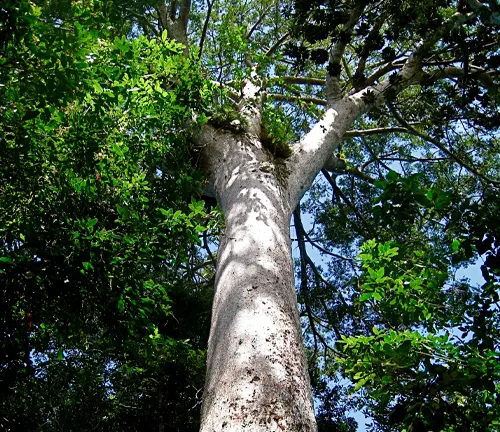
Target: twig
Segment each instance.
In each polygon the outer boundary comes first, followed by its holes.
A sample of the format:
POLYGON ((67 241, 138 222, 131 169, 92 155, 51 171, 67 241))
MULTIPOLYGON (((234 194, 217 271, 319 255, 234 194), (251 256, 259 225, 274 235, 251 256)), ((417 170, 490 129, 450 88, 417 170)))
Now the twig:
POLYGON ((213 0, 211 3, 210 0, 207 0, 207 14, 204 23, 201 37, 199 47, 199 51, 198 58, 201 58, 202 56, 204 45, 208 28, 208 26, 211 14, 212 8, 216 0, 213 0))
POLYGON ((481 179, 496 186, 500 186, 500 181, 490 178, 482 174, 476 169, 471 165, 461 159, 455 154, 451 151, 446 148, 443 144, 434 138, 424 133, 419 131, 411 126, 398 112, 392 104, 388 103, 388 107, 391 112, 398 121, 412 133, 417 136, 431 143, 444 153, 454 160, 461 166, 467 170, 481 179))
POLYGON ((323 168, 321 171, 338 196, 350 207, 364 226, 368 232, 370 236, 375 237, 375 233, 369 223, 362 214, 361 214, 350 200, 342 191, 337 185, 328 172, 323 168))
POLYGON ((286 41, 289 36, 289 33, 287 32, 272 46, 268 50, 265 54, 266 56, 270 56, 286 41))

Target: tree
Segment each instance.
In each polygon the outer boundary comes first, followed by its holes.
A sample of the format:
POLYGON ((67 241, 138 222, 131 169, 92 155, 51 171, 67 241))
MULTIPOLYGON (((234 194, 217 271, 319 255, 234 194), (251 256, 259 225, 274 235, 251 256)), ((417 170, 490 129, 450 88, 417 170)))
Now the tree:
POLYGON ((137 430, 141 426, 181 429, 190 416, 192 430, 197 430, 197 411, 188 412, 197 402, 203 380, 205 338, 191 325, 208 321, 207 305, 210 301, 210 272, 196 285, 185 278, 186 267, 199 265, 200 257, 190 253, 209 218, 202 204, 195 200, 202 178, 188 166, 188 148, 180 131, 203 94, 204 82, 199 69, 181 55, 183 47, 165 39, 160 43, 142 37, 129 40, 116 36, 116 31, 99 12, 78 4, 53 18, 50 11, 15 2, 5 8, 11 27, 5 28, 5 45, 1 51, 0 83, 2 143, 1 170, 1 213, 1 323, 1 429, 137 430), (167 92, 169 78, 178 76, 176 90, 167 92), (183 416, 166 415, 164 406, 183 416), (183 105, 173 103, 179 97, 183 105))
MULTIPOLYGON (((201 424, 201 430, 316 430, 307 361, 302 349, 301 322, 298 311, 289 230, 292 213, 300 250, 300 300, 312 340, 311 362, 317 357, 317 340, 325 347, 325 359, 337 351, 328 347, 331 337, 316 329, 321 307, 335 339, 361 331, 364 339, 346 339, 343 366, 360 387, 375 382, 372 396, 382 420, 392 407, 384 394, 386 382, 378 383, 375 366, 382 356, 365 351, 387 327, 399 332, 387 336, 388 347, 400 346, 403 359, 418 336, 402 332, 429 320, 428 332, 436 327, 433 310, 403 299, 407 283, 424 299, 436 296, 447 279, 448 262, 435 270, 431 266, 464 247, 463 261, 472 258, 471 247, 491 233, 492 222, 479 219, 478 209, 498 189, 496 151, 498 144, 498 42, 499 8, 496 2, 427 1, 416 7, 407 1, 283 2, 197 2, 186 1, 130 4, 117 2, 99 12, 115 23, 127 23, 124 30, 135 39, 131 49, 126 38, 111 39, 120 32, 112 29, 105 37, 110 40, 111 52, 95 37, 95 49, 79 54, 97 56, 89 69, 102 65, 107 82, 85 77, 91 88, 90 97, 77 93, 78 73, 71 77, 73 96, 53 101, 65 107, 54 113, 30 101, 31 110, 9 110, 21 123, 34 111, 36 130, 66 125, 60 116, 71 115, 71 102, 84 100, 93 111, 103 106, 113 127, 99 126, 96 131, 117 131, 110 139, 126 140, 130 152, 136 142, 161 142, 167 147, 154 150, 155 160, 127 155, 122 162, 138 167, 137 182, 120 188, 122 195, 135 186, 139 192, 98 201, 123 219, 130 217, 128 207, 140 206, 133 214, 137 236, 146 231, 161 237, 158 226, 194 238, 205 226, 190 219, 205 218, 204 212, 194 200, 183 214, 167 210, 181 207, 186 194, 176 190, 158 207, 163 218, 144 221, 139 212, 156 195, 141 190, 148 173, 154 178, 159 168, 167 181, 191 171, 183 165, 173 172, 161 162, 165 149, 180 151, 179 157, 204 171, 224 216, 225 227, 219 242, 201 424), (348 296, 334 289, 308 255, 306 243, 318 245, 302 225, 299 202, 311 190, 307 207, 318 214, 329 243, 319 248, 334 259, 331 272, 350 289, 356 269, 346 270, 353 258, 339 255, 332 245, 354 253, 364 239, 377 238, 363 247, 362 260, 366 274, 348 296), (335 208, 313 200, 327 185, 313 182, 320 171, 334 192, 335 208), (459 215, 453 215, 444 231, 439 226, 452 203, 472 220, 462 226, 459 215), (467 230, 467 240, 442 247, 438 243, 467 230), (428 271, 419 275, 410 263, 403 274, 397 273, 410 257, 428 271), (399 297, 385 291, 386 277, 402 288, 399 297), (117 128, 117 115, 133 106, 129 122, 117 128), (408 311, 401 322, 389 309, 396 304, 408 311), (360 353, 371 360, 365 371, 356 369, 360 353), (389 166, 396 162, 409 172, 401 177, 389 166), (116 70, 123 58, 130 59, 126 72, 116 70), (435 284, 421 289, 419 280, 437 279, 435 284), (159 45, 170 52, 155 57, 159 45), (409 245, 398 257, 400 242, 409 245), (428 243, 438 245, 433 255, 428 243), (420 177, 413 176, 415 169, 422 170, 420 177), (413 258, 411 248, 422 253, 413 258), (108 96, 113 102, 98 103, 108 96)), ((178 265, 189 258, 154 253, 145 262, 159 279, 143 286, 145 265, 133 255, 126 263, 134 268, 133 275, 146 290, 163 279, 158 271, 166 262, 178 265)), ((20 259, 26 236, 19 227, 4 249, 7 276, 20 259)), ((484 316, 493 306, 497 286, 491 280, 474 305, 484 316)), ((415 429, 423 423, 411 423, 410 397, 403 400, 403 416, 392 415, 393 423, 415 429)), ((494 321, 478 322, 473 331, 478 345, 491 338, 494 321)), ((70 22, 78 36, 78 25, 51 4, 46 11, 56 10, 52 23, 70 22)), ((124 288, 129 283, 126 274, 114 300, 120 313, 125 310, 124 288)), ((91 211, 80 229, 94 232, 104 216, 96 218, 91 211)), ((68 189, 95 193, 83 176, 68 189)), ((103 121, 78 108, 74 112, 89 122, 103 121)), ((78 259, 84 272, 95 271, 95 262, 78 259)), ((496 342, 487 342, 492 363, 498 357, 496 342)), ((456 316, 460 303, 451 301, 442 306, 456 316)), ((496 257, 496 236, 491 234, 487 249, 496 257)), ((445 371, 428 361, 427 368, 444 377, 445 371)), ((15 41, 17 29, 8 28, 5 40, 15 41)), ((175 252, 176 243, 164 242, 157 246, 175 252)), ((448 395, 437 404, 439 413, 449 403, 448 395)), ((26 128, 20 123, 15 150, 26 128)), ((113 180, 123 168, 118 164, 108 179, 113 180)), ((60 139, 71 153, 70 135, 60 139)), ((458 429, 471 422, 455 420, 458 429)), ((59 60, 64 69, 69 59, 65 56, 59 60)), ((99 183, 103 175, 90 170, 99 183)), ((312 373, 316 391, 322 388, 312 373)), ((96 147, 85 154, 99 155, 96 147)), ((109 258, 99 260, 106 269, 109 258)), ((426 426, 428 416, 418 417, 426 426)), ((124 155, 119 145, 114 154, 124 155)), ((137 250, 149 251, 147 243, 137 250)), ((335 426, 349 428, 347 421, 335 426)), ((398 365, 410 369, 416 364, 398 365)))

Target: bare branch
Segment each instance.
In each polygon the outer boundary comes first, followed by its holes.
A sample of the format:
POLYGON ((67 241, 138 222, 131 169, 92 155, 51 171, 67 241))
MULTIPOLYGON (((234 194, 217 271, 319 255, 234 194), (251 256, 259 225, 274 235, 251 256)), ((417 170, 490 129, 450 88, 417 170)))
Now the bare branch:
POLYGON ((298 76, 285 76, 283 77, 282 78, 284 83, 289 84, 297 84, 302 85, 300 84, 309 85, 317 85, 324 86, 325 84, 325 79, 318 78, 314 78, 298 76))
POLYGON ((317 333, 309 302, 309 298, 307 274, 307 269, 306 258, 307 254, 303 236, 304 229, 303 228, 300 216, 300 204, 294 212, 294 222, 296 229, 298 239, 300 258, 300 292, 303 294, 305 302, 304 302, 306 310, 314 337, 314 355, 316 355, 318 347, 317 346, 317 333))
POLYGON ((305 230, 303 232, 304 236, 311 245, 327 255, 331 256, 335 258, 347 261, 353 261, 353 258, 348 258, 332 252, 324 248, 311 239, 310 237, 305 230))
POLYGON ((344 137, 352 137, 372 135, 382 134, 397 133, 411 133, 407 128, 403 127, 384 127, 382 128, 377 128, 362 130, 353 130, 345 132, 344 137))
POLYGON ((211 250, 208 244, 208 236, 207 231, 204 231, 203 234, 203 246, 205 250, 206 250, 211 262, 214 267, 215 269, 216 267, 216 260, 213 255, 211 250))
POLYGON ((463 160, 451 151, 444 145, 440 142, 434 138, 424 133, 419 131, 411 126, 397 111, 392 105, 388 104, 388 106, 391 112, 398 121, 412 133, 429 142, 436 146, 440 150, 451 158, 461 166, 485 182, 490 183, 496 186, 500 186, 500 181, 498 180, 492 179, 484 175, 471 165, 463 160))
POLYGON ((293 102, 300 102, 311 103, 322 106, 326 106, 327 104, 326 100, 314 97, 300 96, 284 95, 278 94, 268 94, 266 95, 273 98, 276 100, 286 101, 293 102))
MULTIPOLYGON (((392 155, 400 153, 397 149, 385 155, 383 155, 377 156, 373 151, 370 146, 369 147, 364 139, 362 141, 364 146, 370 154, 372 158, 362 164, 359 169, 362 173, 364 171, 367 166, 374 162, 376 162, 387 170, 390 171, 390 167, 389 167, 384 163, 383 163, 381 159, 385 159, 386 157, 392 155)), ((381 175, 380 168, 379 169, 379 175, 381 175)))
MULTIPOLYGON (((294 219, 294 223, 296 230, 298 239, 301 265, 301 292, 304 296, 304 303, 314 337, 315 337, 315 350, 317 350, 316 337, 320 340, 326 348, 327 347, 335 352, 326 342, 320 333, 316 330, 314 319, 310 305, 310 298, 307 283, 307 265, 309 265, 315 274, 317 280, 321 281, 327 285, 330 285, 322 276, 314 263, 308 255, 303 237, 305 232, 301 219, 300 210, 300 206, 298 206, 293 213, 294 219)), ((338 339, 341 337, 339 329, 332 325, 338 339)))
POLYGON ((370 224, 362 214, 358 210, 354 204, 351 201, 343 192, 338 186, 335 181, 325 169, 320 170, 330 185, 331 185, 334 190, 335 194, 338 195, 357 216, 360 221, 367 231, 369 235, 375 237, 375 233, 372 228, 370 224))
POLYGON ((287 32, 272 46, 268 50, 265 54, 266 56, 270 56, 287 40, 289 36, 289 33, 287 32))
POLYGON ((269 6, 268 8, 266 8, 264 12, 260 15, 258 19, 246 34, 245 37, 246 40, 250 39, 253 33, 254 32, 255 32, 262 22, 266 16, 270 8, 269 6))
POLYGON ((359 179, 367 182, 373 185, 374 184, 376 180, 363 172, 356 168, 347 168, 346 170, 335 172, 339 175, 350 175, 359 179))
POLYGON ((158 31, 152 23, 145 18, 144 14, 138 14, 131 10, 127 10, 127 17, 135 18, 139 24, 143 27, 144 31, 150 30, 152 34, 153 33, 156 37, 160 36, 158 31))
POLYGON ((347 45, 350 41, 352 34, 352 30, 354 26, 358 21, 365 7, 360 1, 352 10, 348 20, 344 25, 341 32, 340 41, 336 43, 330 52, 330 56, 328 70, 326 77, 326 93, 329 104, 341 98, 342 97, 340 85, 340 79, 341 61, 347 45))
POLYGON ((199 46, 199 51, 198 58, 202 57, 203 50, 209 23, 211 14, 212 8, 216 0, 213 0, 211 3, 210 0, 207 0, 207 13, 205 19, 201 36, 199 46))

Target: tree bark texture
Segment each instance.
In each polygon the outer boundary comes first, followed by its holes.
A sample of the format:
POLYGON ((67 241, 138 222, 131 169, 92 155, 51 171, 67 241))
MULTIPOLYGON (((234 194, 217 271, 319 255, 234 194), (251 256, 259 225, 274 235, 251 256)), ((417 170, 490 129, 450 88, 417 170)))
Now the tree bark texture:
POLYGON ((238 134, 206 128, 203 141, 207 147, 206 154, 210 164, 217 197, 225 216, 226 232, 220 243, 217 261, 217 272, 208 355, 207 374, 203 402, 201 431, 264 431, 273 430, 312 431, 316 430, 306 362, 304 357, 294 282, 289 231, 290 209, 285 188, 279 181, 269 154, 262 147, 258 139, 247 134, 238 134))
POLYGON ((360 98, 349 97, 328 108, 323 119, 298 143, 293 146, 293 155, 285 161, 278 161, 263 147, 259 137, 259 121, 254 121, 246 131, 237 132, 205 126, 197 138, 197 145, 201 150, 203 163, 216 192, 218 202, 224 213, 226 230, 219 246, 214 300, 208 352, 207 373, 203 400, 201 432, 224 431, 317 431, 308 373, 303 347, 294 281, 289 230, 291 214, 316 175, 332 154, 344 133, 364 106, 360 98))

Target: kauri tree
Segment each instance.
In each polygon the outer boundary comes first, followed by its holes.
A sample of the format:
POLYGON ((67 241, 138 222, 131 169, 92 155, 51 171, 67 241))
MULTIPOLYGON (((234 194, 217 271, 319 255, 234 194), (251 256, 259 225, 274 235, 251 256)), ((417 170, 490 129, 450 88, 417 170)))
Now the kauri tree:
MULTIPOLYGON (((3 300, 8 306, 1 342, 10 349, 2 368, 11 390, 1 402, 10 428, 31 386, 53 376, 55 361, 65 362, 68 376, 56 375, 82 389, 90 399, 101 398, 104 408, 96 428, 134 429, 122 421, 126 407, 153 412, 155 428, 179 428, 191 415, 185 405, 195 402, 205 342, 201 319, 197 329, 190 312, 211 299, 207 287, 214 286, 200 431, 283 430, 355 430, 342 407, 346 396, 338 376, 350 378, 360 392, 357 401, 374 420, 373 430, 494 430, 498 425, 498 249, 500 240, 496 223, 498 204, 498 85, 500 8, 496 1, 307 1, 163 1, 153 2, 83 2, 11 3, 2 10, 1 99, 3 139, 1 199, 4 210, 1 226, 3 300), (482 288, 453 278, 453 269, 484 255, 482 288), (299 256, 294 267, 290 230, 292 215, 299 256), (221 232, 217 216, 207 195, 215 198, 224 221, 221 232), (314 216, 312 227, 301 223, 304 209, 314 216), (322 265, 312 258, 312 249, 324 254, 322 265), (318 402, 316 423, 311 386, 318 402), (126 391, 132 381, 143 390, 126 391), (216 257, 210 247, 218 243, 216 257)), ((55 401, 56 414, 46 415, 50 408, 34 406, 33 429, 48 418, 54 430, 65 418, 55 401)), ((68 391, 63 404, 86 402, 68 391)))

